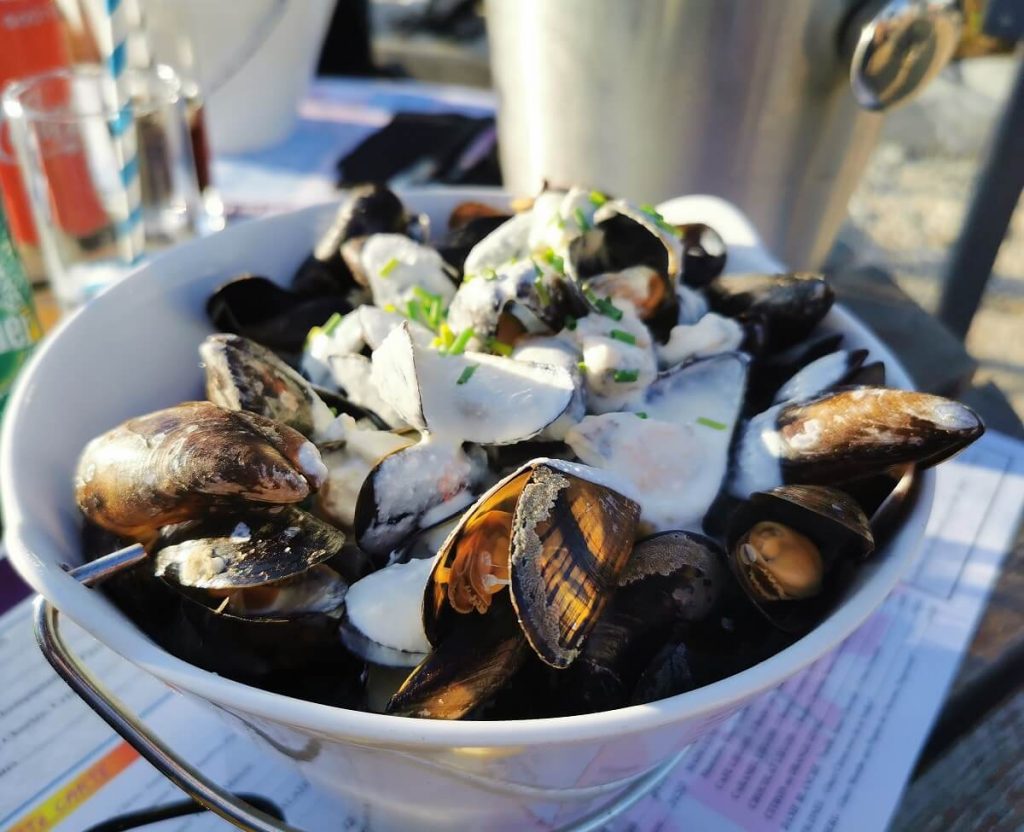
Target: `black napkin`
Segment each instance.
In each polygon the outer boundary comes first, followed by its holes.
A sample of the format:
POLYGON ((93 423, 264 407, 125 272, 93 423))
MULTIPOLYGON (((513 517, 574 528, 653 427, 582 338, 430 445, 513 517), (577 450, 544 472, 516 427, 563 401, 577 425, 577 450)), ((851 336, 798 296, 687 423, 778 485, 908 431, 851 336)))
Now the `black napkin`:
POLYGON ((392 182, 397 185, 430 182, 457 184, 501 185, 501 177, 497 157, 494 119, 490 117, 471 117, 459 114, 431 114, 398 112, 390 123, 366 139, 337 163, 338 186, 343 188, 366 182, 392 182))

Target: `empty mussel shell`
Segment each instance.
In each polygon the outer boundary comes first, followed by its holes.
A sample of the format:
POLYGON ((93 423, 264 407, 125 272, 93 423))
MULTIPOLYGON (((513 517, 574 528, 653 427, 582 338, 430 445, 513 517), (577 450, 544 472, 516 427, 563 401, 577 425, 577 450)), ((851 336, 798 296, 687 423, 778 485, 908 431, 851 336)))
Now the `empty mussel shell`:
POLYGON ((551 667, 564 668, 573 662, 607 604, 632 551, 640 506, 609 486, 602 472, 581 465, 545 459, 533 461, 489 490, 465 514, 440 549, 423 600, 424 629, 433 645, 443 644, 449 633, 488 613, 494 599, 509 587, 519 625, 536 654, 551 667))

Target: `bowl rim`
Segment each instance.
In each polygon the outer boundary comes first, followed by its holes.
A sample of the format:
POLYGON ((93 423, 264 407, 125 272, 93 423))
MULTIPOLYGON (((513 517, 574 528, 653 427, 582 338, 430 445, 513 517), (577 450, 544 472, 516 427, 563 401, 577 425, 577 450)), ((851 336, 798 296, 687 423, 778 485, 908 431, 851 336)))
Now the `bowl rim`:
MULTIPOLYGON (((895 586, 920 545, 933 500, 936 474, 923 470, 915 504, 905 518, 899 535, 910 542, 890 541, 891 548, 866 582, 814 630, 777 654, 741 672, 701 688, 647 704, 582 715, 539 719, 487 721, 438 721, 377 714, 310 702, 256 688, 203 670, 170 654, 128 622, 106 597, 88 589, 34 553, 22 533, 31 526, 31 514, 14 489, 5 488, 5 542, 14 567, 30 585, 96 639, 175 690, 205 699, 223 709, 293 726, 309 733, 358 744, 412 748, 462 748, 560 745, 639 733, 676 723, 730 711, 735 705, 780 684, 839 645, 879 607, 895 586)), ((31 390, 55 343, 73 333, 77 321, 91 309, 115 307, 155 263, 174 256, 173 251, 155 258, 60 324, 36 352, 20 376, 10 401, 0 446, 0 481, 17 483, 12 451, 23 411, 31 397, 31 390)), ((307 215, 312 219, 338 202, 334 200, 283 214, 251 220, 176 249, 223 243, 253 235, 284 217, 307 215)), ((836 303, 830 313, 830 323, 872 344, 873 350, 892 372, 910 381, 904 366, 864 323, 836 303)), ((426 188, 406 191, 402 198, 459 197, 508 198, 503 190, 426 188)), ((716 199, 740 217, 733 206, 716 199)))

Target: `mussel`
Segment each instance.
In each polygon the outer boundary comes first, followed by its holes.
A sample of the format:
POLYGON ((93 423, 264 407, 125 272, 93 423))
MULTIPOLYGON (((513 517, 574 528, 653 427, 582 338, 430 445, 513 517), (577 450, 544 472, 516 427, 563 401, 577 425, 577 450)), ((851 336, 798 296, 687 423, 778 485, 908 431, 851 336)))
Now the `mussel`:
POLYGON ((688 223, 677 226, 682 238, 682 269, 680 279, 687 286, 701 289, 723 272, 727 258, 727 250, 723 239, 717 231, 704 223, 688 223))
POLYGON ((911 391, 857 386, 807 399, 779 404, 754 417, 739 433, 729 486, 730 493, 740 498, 785 483, 837 484, 883 473, 890 467, 910 463, 925 467, 939 463, 977 439, 985 430, 980 418, 969 407, 942 397, 911 391))
POLYGON ((327 473, 316 447, 297 431, 252 413, 226 410, 208 402, 190 402, 129 420, 90 442, 84 449, 75 474, 76 503, 88 519, 118 535, 143 542, 151 541, 160 527, 193 519, 215 509, 225 509, 249 502, 269 504, 292 504, 302 502, 322 484, 327 473))
POLYGON ((712 310, 727 316, 758 323, 765 328, 765 345, 770 352, 793 345, 805 338, 827 313, 834 300, 834 293, 821 275, 809 273, 789 273, 785 274, 733 274, 720 276, 707 285, 706 291, 712 310))
POLYGON ((753 494, 733 515, 726 538, 727 562, 740 587, 753 604, 776 626, 790 632, 805 632, 825 615, 856 565, 873 551, 874 539, 867 516, 851 496, 835 488, 811 485, 786 485, 753 494))
POLYGON ((388 712, 458 719, 481 702, 512 675, 524 641, 543 662, 557 669, 570 666, 610 600, 632 550, 640 506, 602 483, 599 471, 557 460, 536 460, 491 488, 466 512, 440 549, 424 593, 423 628, 434 650, 394 696, 388 712), (439 672, 440 658, 469 645, 480 651, 480 641, 503 654, 506 660, 495 667, 488 653, 478 653, 478 661, 439 672))

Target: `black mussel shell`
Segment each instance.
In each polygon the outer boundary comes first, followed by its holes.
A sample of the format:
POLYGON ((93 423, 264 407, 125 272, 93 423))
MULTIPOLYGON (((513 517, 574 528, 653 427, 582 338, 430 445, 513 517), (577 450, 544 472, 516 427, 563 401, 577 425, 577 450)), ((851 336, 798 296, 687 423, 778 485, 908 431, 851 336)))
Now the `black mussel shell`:
POLYGON ((713 228, 702 223, 692 223, 676 226, 681 234, 683 258, 681 281, 692 288, 702 288, 723 272, 727 258, 727 250, 723 239, 713 228))
POLYGON ((748 383, 748 412, 756 413, 766 408, 770 403, 775 393, 784 382, 813 361, 840 349, 844 336, 839 333, 822 335, 802 341, 784 350, 769 354, 762 354, 763 351, 744 349, 757 356, 751 371, 748 383))
POLYGON ((737 582, 753 605, 776 627, 790 633, 803 634, 809 631, 833 609, 838 597, 851 579, 857 564, 874 550, 874 539, 868 519, 854 498, 840 490, 823 486, 786 485, 755 494, 733 514, 726 537, 727 562, 737 582), (760 593, 758 584, 749 579, 739 560, 739 542, 758 522, 773 521, 795 530, 810 539, 820 552, 822 565, 821 588, 818 594, 800 600, 768 601, 760 593))
POLYGON ((352 276, 341 255, 341 246, 350 239, 377 233, 407 233, 411 220, 400 199, 384 185, 369 184, 355 187, 340 207, 333 223, 316 244, 312 253, 301 265, 292 279, 294 290, 305 295, 340 294, 347 295, 354 287, 352 276))
POLYGON ((283 288, 267 278, 245 274, 235 278, 219 287, 207 300, 206 311, 208 318, 217 330, 244 336, 285 356, 288 361, 295 361, 301 353, 310 328, 323 324, 335 313, 344 314, 353 307, 342 295, 304 296, 283 288))
POLYGON ((645 704, 686 692, 700 686, 693 668, 691 653, 684 643, 667 643, 654 656, 641 674, 633 689, 628 704, 645 704))
POLYGON ((465 261, 471 249, 489 234, 510 219, 510 215, 497 214, 477 217, 470 219, 465 223, 450 229, 436 245, 438 251, 447 263, 457 270, 460 274, 463 272, 465 261))
POLYGON ((663 275, 667 275, 669 267, 669 254, 664 242, 643 225, 623 214, 615 214, 573 240, 569 245, 568 256, 574 268, 576 276, 582 280, 601 274, 620 271, 633 266, 646 266, 663 275))
POLYGON ((789 273, 785 274, 746 274, 722 275, 707 285, 706 291, 712 310, 724 315, 748 320, 759 319, 766 328, 767 348, 772 351, 782 349, 802 341, 826 315, 834 300, 834 293, 821 275, 808 273, 789 273))
POLYGON ((658 649, 676 629, 712 616, 729 581, 723 554, 716 542, 697 534, 681 531, 670 531, 657 534, 637 543, 614 596, 585 643, 579 657, 566 671, 563 697, 573 710, 587 712, 612 709, 626 704, 639 677, 658 649))

